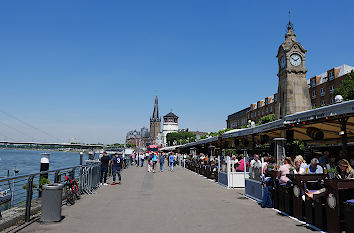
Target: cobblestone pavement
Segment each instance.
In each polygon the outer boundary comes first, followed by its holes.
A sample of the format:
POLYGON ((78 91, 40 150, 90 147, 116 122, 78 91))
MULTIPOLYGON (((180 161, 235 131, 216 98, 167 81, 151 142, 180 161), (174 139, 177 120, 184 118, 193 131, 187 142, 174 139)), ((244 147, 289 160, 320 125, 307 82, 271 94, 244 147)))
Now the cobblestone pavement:
POLYGON ((145 168, 132 167, 122 172, 123 184, 112 186, 103 186, 93 195, 85 196, 73 206, 63 207, 63 214, 64 218, 60 223, 46 224, 34 223, 19 232, 61 232, 106 233, 116 232, 129 233, 212 233, 248 232, 252 233, 259 232, 275 232, 279 233, 286 232, 314 232, 300 223, 287 217, 280 215, 272 209, 261 209, 256 202, 246 199, 242 195, 243 190, 227 189, 188 170, 178 167, 173 172, 169 172, 166 168, 165 172, 147 173, 145 168))

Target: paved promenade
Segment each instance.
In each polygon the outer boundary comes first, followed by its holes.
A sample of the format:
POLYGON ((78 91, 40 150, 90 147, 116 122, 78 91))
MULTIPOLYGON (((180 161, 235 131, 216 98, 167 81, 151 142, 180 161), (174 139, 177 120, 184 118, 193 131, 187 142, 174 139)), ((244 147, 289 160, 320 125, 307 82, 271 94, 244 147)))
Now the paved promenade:
POLYGON ((242 197, 242 190, 227 189, 190 171, 177 167, 173 173, 167 171, 154 173, 156 174, 147 173, 145 168, 133 167, 123 172, 122 186, 104 186, 98 190, 96 195, 85 196, 73 206, 63 208, 64 219, 61 223, 43 225, 36 222, 19 232, 59 232, 106 233, 116 232, 129 233, 212 233, 248 232, 252 233, 259 232, 314 232, 298 222, 287 217, 281 216, 272 209, 262 209, 255 202, 242 197))

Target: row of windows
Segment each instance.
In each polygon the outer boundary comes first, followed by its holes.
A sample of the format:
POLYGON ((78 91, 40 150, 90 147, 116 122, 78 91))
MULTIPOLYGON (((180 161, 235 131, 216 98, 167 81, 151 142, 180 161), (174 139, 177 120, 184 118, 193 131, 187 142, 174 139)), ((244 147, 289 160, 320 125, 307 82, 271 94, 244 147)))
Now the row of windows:
MULTIPOLYGON (((328 76, 329 80, 333 80, 334 78, 334 71, 330 71, 332 72, 329 72, 328 76)), ((315 77, 312 81, 312 87, 315 87, 316 85, 316 79, 315 77)))
MULTIPOLYGON (((326 101, 325 100, 321 100, 321 105, 319 106, 325 106, 326 105, 326 101)), ((330 104, 331 105, 335 103, 335 102, 334 98, 331 98, 330 101, 329 105, 330 104)), ((317 107, 316 103, 313 103, 312 105, 313 107, 317 107)))
MULTIPOLYGON (((320 95, 323 96, 325 95, 325 89, 322 87, 320 90, 320 95)), ((329 88, 329 92, 332 93, 334 92, 334 85, 331 85, 329 88)), ((312 94, 312 98, 316 98, 316 90, 313 90, 312 94)))
POLYGON ((272 106, 269 107, 269 112, 267 107, 266 109, 265 107, 265 112, 263 108, 260 112, 260 110, 256 112, 251 112, 251 115, 250 113, 249 118, 253 118, 258 116, 256 115, 261 116, 262 116, 266 114, 267 115, 268 113, 272 113, 272 106))
POLYGON ((247 124, 247 119, 240 119, 242 120, 238 120, 231 122, 231 128, 237 128, 247 124))

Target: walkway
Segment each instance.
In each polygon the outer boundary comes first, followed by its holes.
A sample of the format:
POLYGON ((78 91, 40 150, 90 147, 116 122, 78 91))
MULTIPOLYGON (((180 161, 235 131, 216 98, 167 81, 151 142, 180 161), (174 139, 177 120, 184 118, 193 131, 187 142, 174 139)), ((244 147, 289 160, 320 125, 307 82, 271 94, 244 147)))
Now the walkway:
POLYGON ((146 172, 145 168, 133 167, 123 172, 123 183, 119 186, 104 186, 98 190, 97 194, 84 197, 73 206, 66 207, 62 210, 65 218, 61 223, 43 225, 36 222, 19 232, 65 232, 106 233, 116 232, 129 233, 200 233, 263 232, 313 232, 298 222, 287 217, 281 216, 272 209, 262 209, 253 201, 243 198, 241 194, 242 190, 229 190, 192 172, 179 167, 173 173, 166 171, 153 174, 146 172))

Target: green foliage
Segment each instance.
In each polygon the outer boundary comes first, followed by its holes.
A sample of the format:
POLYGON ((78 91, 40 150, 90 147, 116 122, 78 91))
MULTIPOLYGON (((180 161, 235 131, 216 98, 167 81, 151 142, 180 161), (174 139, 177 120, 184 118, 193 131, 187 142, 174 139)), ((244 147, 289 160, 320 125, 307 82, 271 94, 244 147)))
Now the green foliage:
MULTIPOLYGON (((51 183, 50 180, 44 177, 40 177, 38 185, 34 183, 33 184, 32 186, 33 190, 38 189, 36 190, 43 191, 42 188, 43 185, 49 184, 51 183)), ((27 190, 28 184, 25 184, 21 187, 26 190, 27 190)))
POLYGON ((126 144, 126 147, 131 148, 136 147, 136 144, 126 144))
POLYGON ((343 82, 340 88, 336 88, 334 91, 334 96, 339 95, 341 95, 342 96, 344 100, 353 100, 354 98, 354 70, 352 70, 350 74, 349 72, 347 79, 343 80, 343 82))
POLYGON ((40 187, 47 184, 50 184, 50 180, 44 177, 40 177, 39 181, 39 185, 40 187))
POLYGON ((228 131, 232 130, 234 129, 226 128, 226 129, 220 130, 217 132, 211 132, 207 134, 202 136, 201 139, 205 139, 209 137, 212 137, 224 135, 222 134, 228 131))
POLYGON ((331 168, 328 170, 328 174, 329 173, 337 174, 337 172, 336 168, 331 168))
POLYGON ((272 114, 265 116, 260 119, 260 124, 263 124, 271 122, 275 120, 275 114, 272 114))
POLYGON ((301 140, 295 139, 293 142, 293 144, 298 146, 301 151, 305 151, 306 147, 304 142, 301 140))
POLYGON ((166 138, 168 145, 173 145, 174 141, 178 142, 176 143, 179 144, 184 144, 188 142, 191 142, 196 140, 196 134, 195 134, 191 132, 174 132, 172 133, 168 133, 166 136, 166 138))

